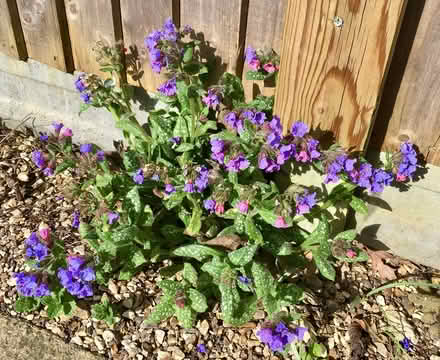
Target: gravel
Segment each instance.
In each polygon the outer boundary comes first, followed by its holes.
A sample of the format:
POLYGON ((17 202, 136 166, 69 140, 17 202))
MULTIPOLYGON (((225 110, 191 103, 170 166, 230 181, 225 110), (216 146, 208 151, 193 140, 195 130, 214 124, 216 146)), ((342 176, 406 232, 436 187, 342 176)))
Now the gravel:
MULTIPOLYGON (((76 231, 71 228, 72 212, 80 206, 66 191, 72 183, 72 176, 68 174, 46 178, 32 165, 30 153, 42 145, 29 129, 22 132, 0 129, 0 235, 0 314, 18 319, 22 322, 33 326, 47 329, 67 343, 72 343, 110 359, 182 359, 261 359, 280 360, 282 356, 276 356, 258 340, 256 334, 266 316, 262 308, 257 312, 254 320, 239 328, 229 327, 224 325, 217 310, 201 315, 194 329, 182 329, 174 317, 156 326, 148 326, 143 321, 158 301, 161 294, 157 286, 159 265, 147 267, 130 281, 110 281, 108 287, 98 287, 93 301, 81 301, 73 316, 49 319, 44 309, 30 314, 19 314, 13 309, 17 294, 12 273, 24 270, 24 242, 31 232, 36 230, 41 222, 47 223, 58 237, 62 238, 71 252, 82 254, 88 250, 76 231), (104 294, 119 308, 119 322, 111 326, 91 318, 90 305, 99 301, 104 294), (196 349, 197 344, 204 344, 207 350, 206 354, 199 354, 196 349)), ((337 281, 333 283, 323 280, 312 270, 302 275, 309 290, 303 304, 294 309, 304 317, 304 323, 310 330, 306 340, 316 339, 329 349, 329 359, 376 359, 405 358, 396 351, 395 343, 404 332, 416 345, 411 359, 433 359, 440 354, 439 328, 438 323, 440 310, 435 307, 438 294, 425 289, 425 296, 432 297, 433 306, 429 307, 429 300, 419 297, 414 288, 390 289, 373 297, 355 309, 350 309, 348 305, 355 295, 363 294, 383 283, 371 270, 371 264, 343 264, 337 271, 337 281)), ((440 274, 434 270, 394 257, 391 265, 400 275, 439 281, 440 274)))

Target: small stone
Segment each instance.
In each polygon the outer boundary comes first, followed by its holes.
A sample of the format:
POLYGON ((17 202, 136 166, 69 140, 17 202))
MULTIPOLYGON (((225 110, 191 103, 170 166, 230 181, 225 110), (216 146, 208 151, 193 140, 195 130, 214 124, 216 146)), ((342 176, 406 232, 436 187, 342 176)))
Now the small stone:
POLYGON ((250 348, 259 346, 262 343, 256 340, 248 340, 247 342, 247 346, 250 347, 250 348))
POLYGON ((168 334, 167 341, 168 345, 171 346, 175 345, 177 344, 177 340, 175 336, 173 335, 168 334))
POLYGON ((183 335, 182 336, 186 344, 194 344, 197 340, 197 338, 195 334, 189 333, 183 333, 183 335))
POLYGON ((185 354, 179 349, 178 348, 174 350, 172 354, 173 355, 173 359, 179 360, 183 360, 185 358, 185 354))
POLYGON ((14 277, 12 277, 8 279, 7 284, 12 287, 16 286, 16 281, 14 277))
POLYGON ((264 311, 260 310, 256 311, 254 315, 254 319, 259 320, 266 318, 264 317, 266 316, 264 311))
POLYGON ((99 351, 100 351, 104 350, 105 346, 103 342, 99 336, 97 336, 94 338, 94 342, 99 351))
POLYGON ((111 293, 113 296, 117 295, 119 290, 118 289, 117 285, 115 284, 113 280, 110 280, 108 283, 108 288, 111 293))
POLYGON ((82 339, 78 336, 74 336, 73 338, 72 336, 71 342, 77 345, 82 346, 83 344, 83 343, 82 339))
POLYGON ((30 314, 26 316, 26 318, 28 321, 32 321, 34 319, 34 315, 32 314, 30 314))
POLYGON ((124 312, 123 311, 122 316, 125 318, 129 318, 127 319, 133 320, 135 318, 135 314, 134 311, 129 310, 124 312))
POLYGON ((113 333, 109 330, 105 330, 102 335, 103 338, 106 343, 109 343, 114 340, 115 337, 113 333))
POLYGON ((171 355, 170 353, 163 351, 158 351, 158 360, 172 360, 171 355))
POLYGON ((123 306, 128 309, 131 309, 133 306, 134 301, 133 298, 128 298, 126 299, 122 302, 122 304, 123 306))
POLYGON ((376 298, 376 301, 378 305, 385 306, 385 300, 383 296, 382 295, 378 295, 376 298))
POLYGON ((203 320, 198 327, 197 327, 200 332, 203 335, 201 336, 206 336, 208 334, 209 328, 209 324, 207 320, 203 320))
POLYGON ((157 343, 162 344, 165 336, 165 331, 161 330, 155 330, 155 338, 157 343))
POLYGON ((22 172, 18 174, 17 177, 20 181, 24 182, 28 182, 29 181, 29 177, 27 173, 22 172))

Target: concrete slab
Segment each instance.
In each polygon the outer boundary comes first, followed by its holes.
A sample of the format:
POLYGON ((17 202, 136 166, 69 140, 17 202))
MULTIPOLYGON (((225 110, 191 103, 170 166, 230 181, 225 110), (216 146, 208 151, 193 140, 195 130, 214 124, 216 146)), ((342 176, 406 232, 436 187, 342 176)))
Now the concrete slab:
POLYGON ((411 185, 407 192, 394 188, 386 188, 384 192, 371 198, 369 206, 369 214, 366 216, 356 215, 357 228, 361 235, 362 241, 374 247, 380 247, 384 245, 392 250, 395 254, 416 262, 440 269, 440 167, 429 165, 428 171, 423 178, 411 185))
POLYGON ((67 344, 55 335, 45 330, 32 327, 26 323, 12 318, 8 318, 0 315, 0 360, 98 360, 104 358, 88 352, 75 345, 67 344))

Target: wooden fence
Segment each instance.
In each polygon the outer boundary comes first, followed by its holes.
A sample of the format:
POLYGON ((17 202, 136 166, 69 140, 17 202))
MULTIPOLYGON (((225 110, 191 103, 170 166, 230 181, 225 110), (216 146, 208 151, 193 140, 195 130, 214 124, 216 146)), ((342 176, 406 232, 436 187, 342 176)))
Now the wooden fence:
MULTIPOLYGON (((246 46, 251 45, 257 48, 273 48, 281 54, 281 67, 276 93, 276 111, 287 125, 301 119, 325 134, 330 130, 342 145, 359 149, 395 149, 401 140, 410 140, 416 143, 431 163, 440 164, 440 102, 436 93, 440 90, 440 18, 435 16, 440 10, 439 0, 229 0, 225 1, 213 0, 0 0, 0 52, 24 60, 30 58, 67 72, 76 70, 99 73, 92 50, 97 40, 104 40, 110 43, 123 39, 126 47, 136 46, 142 59, 143 77, 138 81, 128 78, 130 82, 153 91, 164 79, 151 72, 143 44, 144 37, 151 31, 160 27, 166 18, 171 17, 177 25, 189 24, 198 32, 203 32, 212 49, 212 56, 218 61, 216 69, 243 75, 243 54, 246 46)), ((269 94, 276 91, 260 82, 243 80, 248 97, 259 92, 269 94)))

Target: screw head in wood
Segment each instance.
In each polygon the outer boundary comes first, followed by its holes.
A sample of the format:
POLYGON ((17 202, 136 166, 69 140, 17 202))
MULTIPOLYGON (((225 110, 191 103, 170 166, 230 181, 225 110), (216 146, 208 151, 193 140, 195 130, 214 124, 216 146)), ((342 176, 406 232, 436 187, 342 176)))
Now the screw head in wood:
POLYGON ((335 26, 339 28, 343 26, 344 22, 344 20, 339 16, 335 16, 333 19, 333 23, 335 26))

